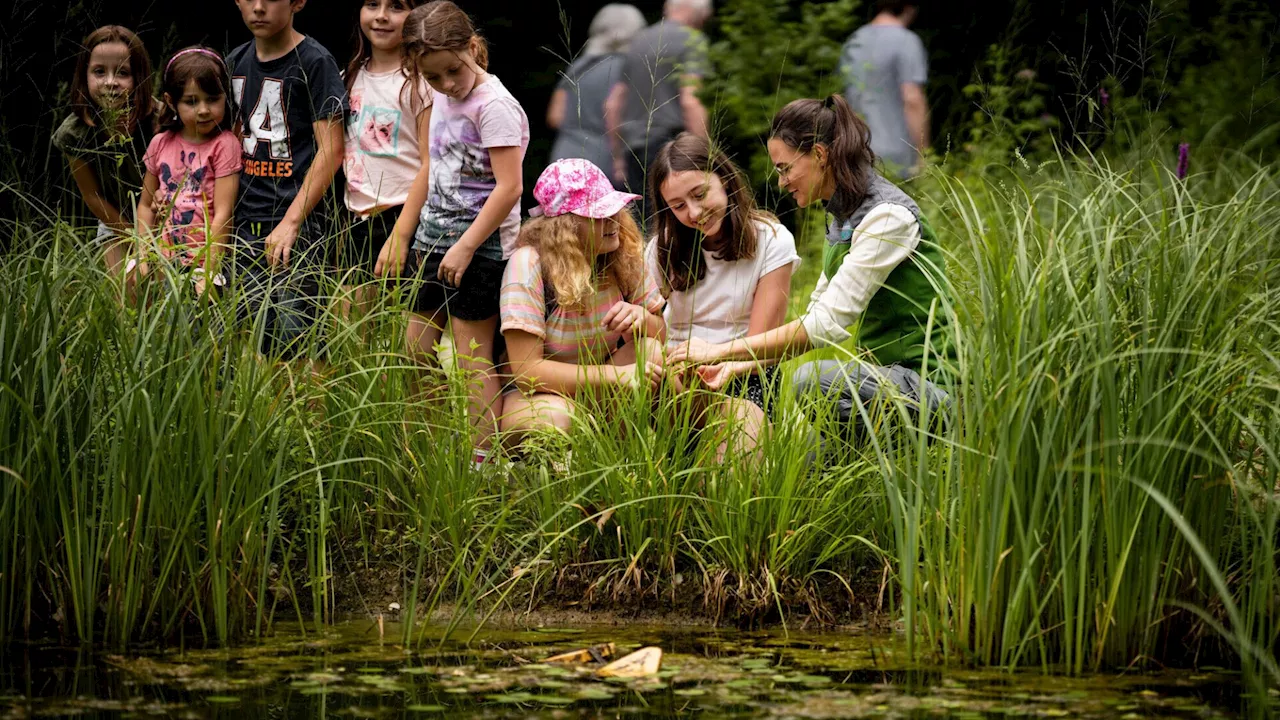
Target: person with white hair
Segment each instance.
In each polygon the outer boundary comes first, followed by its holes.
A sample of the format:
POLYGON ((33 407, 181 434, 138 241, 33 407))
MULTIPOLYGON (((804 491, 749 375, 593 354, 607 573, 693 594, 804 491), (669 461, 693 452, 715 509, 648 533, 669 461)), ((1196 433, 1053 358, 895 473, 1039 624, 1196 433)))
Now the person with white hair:
POLYGON ((547 112, 547 125, 558 131, 551 153, 551 162, 568 158, 583 158, 602 168, 612 167, 612 153, 606 134, 604 106, 609 93, 622 76, 626 49, 633 36, 647 25, 642 13, 631 4, 611 3, 598 10, 589 28, 589 37, 581 54, 562 74, 550 101, 547 112))
MULTIPOLYGON (((707 40, 700 30, 712 14, 712 0, 666 0, 663 19, 639 32, 632 40, 621 77, 610 92, 605 111, 613 155, 612 167, 615 182, 624 182, 631 192, 644 194, 646 171, 652 160, 666 143, 685 131, 704 137, 708 137, 708 115, 698 96, 701 81, 708 71, 707 40)), ((639 208, 641 218, 645 217, 643 205, 639 208)))

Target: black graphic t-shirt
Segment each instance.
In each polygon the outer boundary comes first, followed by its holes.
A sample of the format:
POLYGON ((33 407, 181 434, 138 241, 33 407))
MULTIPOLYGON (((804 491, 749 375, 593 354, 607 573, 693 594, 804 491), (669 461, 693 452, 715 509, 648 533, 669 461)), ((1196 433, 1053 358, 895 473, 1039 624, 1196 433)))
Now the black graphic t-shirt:
POLYGON ((345 89, 335 60, 325 48, 310 37, 305 37, 297 47, 283 57, 266 62, 257 59, 253 40, 238 47, 227 56, 242 127, 244 164, 235 216, 238 221, 278 222, 282 219, 299 191, 316 152, 313 124, 317 120, 343 117, 347 108, 345 89))

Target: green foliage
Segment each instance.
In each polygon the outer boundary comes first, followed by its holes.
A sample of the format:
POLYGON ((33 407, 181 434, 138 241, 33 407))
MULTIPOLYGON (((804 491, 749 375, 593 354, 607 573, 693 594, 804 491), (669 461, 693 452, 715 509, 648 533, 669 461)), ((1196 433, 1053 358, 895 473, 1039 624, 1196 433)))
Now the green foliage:
POLYGON ((715 71, 702 96, 714 115, 714 133, 719 140, 737 151, 739 162, 754 180, 771 176, 771 168, 764 145, 772 116, 787 103, 801 97, 820 97, 843 90, 843 81, 837 70, 841 46, 861 21, 860 0, 791 3, 786 0, 731 0, 716 9, 721 38, 711 46, 710 58, 715 71))
POLYGON ((1153 77, 1149 83, 1151 93, 1160 93, 1158 106, 1161 118, 1183 139, 1198 143, 1237 149, 1251 139, 1252 152, 1273 160, 1280 145, 1280 64, 1277 59, 1275 35, 1280 28, 1280 16, 1256 3, 1237 1, 1223 4, 1207 26, 1196 26, 1181 13, 1183 9, 1176 5, 1160 20, 1159 29, 1172 39, 1162 63, 1180 69, 1166 88, 1153 77))
POLYGON ((1040 81, 1035 70, 1017 65, 1012 49, 1002 45, 991 45, 982 66, 978 68, 973 82, 963 88, 963 94, 974 106, 965 130, 966 140, 961 148, 965 156, 961 161, 981 166, 991 164, 1006 165, 1021 157, 1030 156, 1045 157, 1053 152, 1053 134, 1059 125, 1057 119, 1046 111, 1048 86, 1040 81))

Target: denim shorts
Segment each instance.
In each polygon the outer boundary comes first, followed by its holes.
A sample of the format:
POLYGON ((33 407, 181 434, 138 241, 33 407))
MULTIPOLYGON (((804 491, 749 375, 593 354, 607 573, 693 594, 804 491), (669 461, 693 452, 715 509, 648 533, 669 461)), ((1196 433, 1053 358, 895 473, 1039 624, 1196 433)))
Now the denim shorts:
MULTIPOLYGON (((232 250, 232 262, 223 266, 228 275, 230 293, 237 301, 236 322, 249 327, 259 338, 259 350, 266 356, 290 359, 306 354, 308 338, 327 304, 324 294, 326 265, 324 243, 318 228, 310 224, 303 226, 292 248, 288 267, 272 269, 268 265, 265 250, 265 239, 274 228, 276 223, 246 221, 237 225, 232 250)), ((322 344, 318 341, 315 346, 322 353, 322 344)))

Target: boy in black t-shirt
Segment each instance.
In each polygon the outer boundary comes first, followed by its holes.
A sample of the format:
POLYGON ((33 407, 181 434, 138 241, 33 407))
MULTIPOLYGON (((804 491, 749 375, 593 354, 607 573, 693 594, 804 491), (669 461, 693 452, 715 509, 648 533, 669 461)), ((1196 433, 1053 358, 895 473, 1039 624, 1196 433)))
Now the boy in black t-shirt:
POLYGON ((294 356, 323 306, 319 283, 326 263, 321 224, 311 214, 325 194, 343 160, 343 123, 348 101, 336 61, 322 45, 293 29, 293 18, 307 0, 235 0, 245 22, 255 38, 229 53, 228 63, 242 127, 244 164, 235 214, 234 280, 252 320, 264 322, 261 349, 264 354, 294 356))

